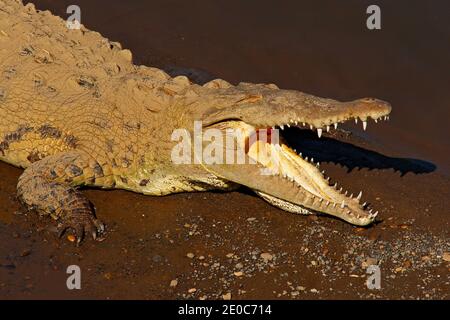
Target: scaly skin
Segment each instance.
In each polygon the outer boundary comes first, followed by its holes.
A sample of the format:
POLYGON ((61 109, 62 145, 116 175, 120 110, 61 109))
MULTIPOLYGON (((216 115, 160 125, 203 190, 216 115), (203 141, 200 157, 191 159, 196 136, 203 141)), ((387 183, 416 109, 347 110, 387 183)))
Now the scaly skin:
POLYGON ((58 220, 60 229, 74 228, 80 241, 86 231, 94 237, 105 228, 95 217, 91 204, 77 188, 83 186, 124 189, 151 195, 163 195, 183 191, 230 190, 239 185, 246 185, 274 205, 287 211, 299 213, 324 212, 358 225, 369 225, 376 217, 359 204, 359 199, 348 197, 330 187, 316 166, 296 154, 284 144, 276 145, 260 140, 246 147, 246 159, 257 159, 256 164, 211 164, 199 163, 175 165, 170 155, 177 143, 171 137, 174 129, 185 128, 192 134, 193 122, 201 119, 204 128, 214 128, 224 132, 230 128, 239 128, 247 133, 247 141, 253 130, 270 127, 302 124, 321 131, 329 126, 353 118, 362 120, 384 118, 390 113, 391 107, 388 103, 375 99, 361 99, 349 102, 340 102, 316 97, 293 90, 280 90, 274 85, 240 83, 234 86, 219 78, 202 86, 192 83, 184 76, 172 78, 160 69, 133 65, 131 52, 82 26, 80 30, 69 30, 62 19, 46 11, 38 13, 32 4, 25 6, 17 0, 0 0, 0 160, 26 169, 18 181, 18 198, 29 208, 58 220), (280 159, 282 166, 276 171, 270 162, 258 159, 260 151, 270 149, 280 159), (274 175, 260 175, 263 168, 269 169, 274 175))

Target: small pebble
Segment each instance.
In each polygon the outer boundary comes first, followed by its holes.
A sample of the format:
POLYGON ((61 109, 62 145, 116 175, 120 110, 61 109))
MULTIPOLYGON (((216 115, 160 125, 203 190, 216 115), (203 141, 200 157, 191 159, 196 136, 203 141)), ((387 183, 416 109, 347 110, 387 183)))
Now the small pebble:
POLYGON ((156 255, 152 257, 152 261, 155 262, 160 262, 162 261, 162 257, 160 255, 156 255))
POLYGON ((223 300, 231 300, 231 293, 227 293, 222 296, 223 298, 223 300))
POLYGON ((442 257, 444 261, 450 262, 450 252, 444 252, 442 257))
POLYGON ((170 285, 170 287, 176 287, 178 283, 179 282, 175 279, 173 280, 171 280, 170 285))
POLYGON ((25 249, 21 252, 20 256, 21 254, 21 257, 25 257, 31 254, 31 249, 25 249))
POLYGON ((368 258, 364 260, 361 264, 361 266, 363 269, 367 269, 370 265, 376 265, 378 264, 378 260, 375 258, 368 257, 368 258))
POLYGON ((412 264, 411 261, 407 260, 403 263, 402 267, 403 266, 405 268, 410 268, 412 264))
POLYGON ((267 263, 267 262, 272 260, 273 259, 273 255, 269 253, 265 252, 266 253, 261 253, 260 257, 267 263))

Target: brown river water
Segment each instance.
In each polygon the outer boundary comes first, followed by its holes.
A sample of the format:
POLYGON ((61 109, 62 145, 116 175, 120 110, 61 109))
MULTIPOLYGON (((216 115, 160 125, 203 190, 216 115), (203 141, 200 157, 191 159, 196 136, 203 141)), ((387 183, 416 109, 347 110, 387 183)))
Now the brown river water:
POLYGON ((320 140, 308 132, 288 131, 287 139, 321 162, 332 177, 355 193, 362 189, 367 200, 380 210, 380 222, 369 228, 356 228, 340 221, 321 216, 304 217, 283 213, 244 190, 228 193, 182 194, 156 198, 120 191, 86 190, 87 194, 97 208, 97 214, 108 225, 108 234, 104 242, 87 241, 80 249, 44 228, 47 222, 28 214, 14 215, 19 209, 14 197, 16 180, 22 171, 5 164, 0 165, 0 298, 220 298, 230 292, 233 299, 269 298, 293 299, 426 298, 449 299, 449 231, 450 115, 450 27, 448 20, 449 1, 380 1, 382 30, 367 30, 365 10, 373 1, 266 1, 177 1, 35 0, 37 8, 65 17, 67 5, 80 5, 83 25, 132 50, 135 63, 162 68, 173 75, 184 74, 201 83, 217 77, 233 82, 268 82, 320 96, 343 100, 372 96, 388 101, 394 106, 389 122, 370 123, 365 133, 359 125, 346 124, 347 133, 325 136, 320 140), (382 290, 373 291, 364 286, 365 272, 362 267, 368 258, 376 259, 382 271, 382 290), (68 291, 65 285, 65 268, 71 264, 79 264, 83 271, 83 290, 68 291), (269 253, 273 259, 260 259, 260 253, 269 253), (168 285, 176 278, 177 286, 168 285))

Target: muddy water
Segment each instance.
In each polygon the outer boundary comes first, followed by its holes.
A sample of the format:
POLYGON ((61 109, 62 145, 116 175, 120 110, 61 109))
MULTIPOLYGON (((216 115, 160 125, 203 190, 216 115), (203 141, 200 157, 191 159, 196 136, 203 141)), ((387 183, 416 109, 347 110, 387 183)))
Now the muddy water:
MULTIPOLYGON (((450 32, 447 15, 450 5, 445 1, 414 3, 407 1, 379 1, 382 11, 382 30, 369 31, 365 27, 367 1, 304 1, 132 1, 95 1, 79 0, 83 24, 132 50, 136 63, 161 67, 173 74, 188 74, 200 83, 216 76, 232 82, 273 82, 279 86, 343 100, 372 96, 390 101, 394 107, 390 122, 376 125, 371 121, 368 132, 350 124, 345 131, 319 140, 307 132, 292 130, 286 134, 291 142, 322 163, 329 175, 355 193, 363 189, 365 198, 382 212, 380 224, 364 230, 326 217, 299 217, 281 212, 247 192, 187 194, 156 198, 119 191, 87 190, 87 195, 96 204, 98 216, 108 224, 108 238, 102 243, 87 242, 82 248, 73 248, 70 243, 57 241, 53 233, 45 228, 46 222, 30 215, 16 215, 15 184, 20 170, 0 164, 0 297, 110 298, 220 298, 229 291, 234 298, 449 298, 448 265, 443 257, 449 246, 449 131, 446 122, 449 117, 450 85, 450 32), (382 270, 383 289, 374 292, 364 287, 365 271, 362 267, 367 258, 376 258, 382 270), (68 291, 65 286, 65 268, 70 264, 79 264, 83 271, 83 291, 68 291), (269 252, 273 258, 267 262, 260 258, 262 252, 269 252), (173 279, 178 279, 177 287, 168 286, 173 279), (195 253, 193 260, 187 257, 187 253, 195 253)), ((74 1, 35 0, 39 9, 50 9, 56 14, 66 17, 65 8, 74 1)))

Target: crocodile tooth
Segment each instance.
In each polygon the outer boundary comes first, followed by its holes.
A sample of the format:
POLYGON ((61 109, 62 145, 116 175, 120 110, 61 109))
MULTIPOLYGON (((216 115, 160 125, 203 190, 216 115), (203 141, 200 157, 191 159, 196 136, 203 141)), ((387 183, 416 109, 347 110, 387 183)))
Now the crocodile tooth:
POLYGON ((362 205, 362 207, 365 207, 367 203, 368 202, 364 202, 362 205))
POLYGON ((311 124, 310 127, 311 131, 313 128, 313 126, 311 124))
POLYGON ((334 209, 336 207, 336 203, 334 203, 332 205, 334 209))
POLYGON ((305 157, 305 161, 308 161, 308 157, 305 157))
POLYGON ((348 193, 347 189, 344 194, 345 194, 346 197, 348 193))
POLYGON ((302 126, 306 126, 305 122, 302 122, 302 126))
POLYGON ((314 163, 314 158, 311 158, 311 163, 314 163))
POLYGON ((353 193, 351 193, 350 198, 353 198, 353 193))
POLYGON ((326 206, 328 206, 330 202, 328 200, 326 203, 326 206))
POLYGON ((358 118, 355 118, 355 124, 359 123, 358 122, 358 118))
POLYGON ((296 119, 295 121, 295 125, 298 125, 298 121, 296 119))
POLYGON ((329 132, 330 131, 330 127, 328 124, 326 127, 326 131, 329 132))
POLYGON ((377 123, 378 121, 378 119, 374 119, 374 122, 377 123))
POLYGON ((334 122, 334 129, 337 129, 338 125, 337 121, 335 124, 334 122))
POLYGON ((343 188, 342 186, 339 190, 339 192, 342 192, 343 188))
POLYGON ((367 127, 367 121, 363 120, 363 130, 365 131, 367 127))
POLYGON ((290 124, 288 123, 286 124, 288 128, 290 128, 290 124))
POLYGON ((284 125, 280 125, 280 127, 283 131, 284 129, 284 125))
POLYGON ((358 201, 361 199, 362 195, 362 191, 361 190, 356 198, 358 201))
POLYGON ((322 134, 322 130, 323 129, 319 128, 317 130, 318 137, 320 138, 322 134))
POLYGON ((343 200, 341 204, 341 208, 344 208, 345 206, 345 201, 343 200))

